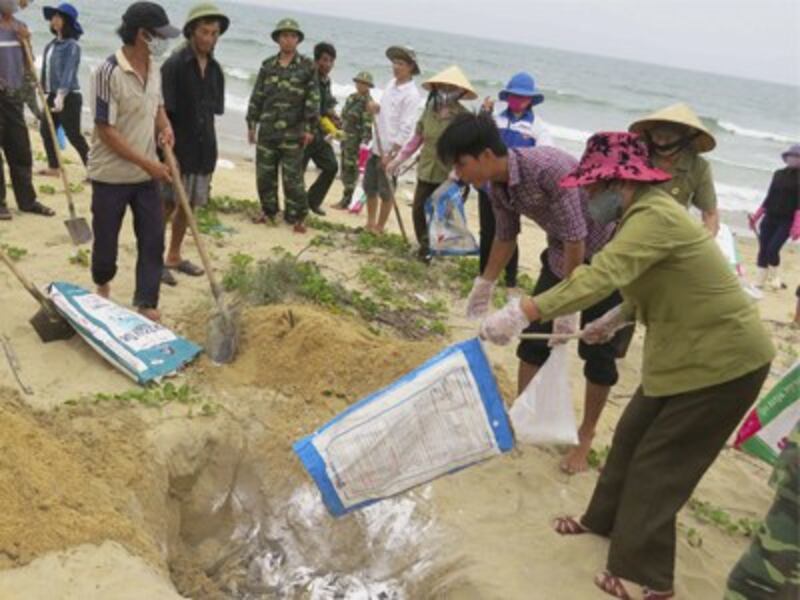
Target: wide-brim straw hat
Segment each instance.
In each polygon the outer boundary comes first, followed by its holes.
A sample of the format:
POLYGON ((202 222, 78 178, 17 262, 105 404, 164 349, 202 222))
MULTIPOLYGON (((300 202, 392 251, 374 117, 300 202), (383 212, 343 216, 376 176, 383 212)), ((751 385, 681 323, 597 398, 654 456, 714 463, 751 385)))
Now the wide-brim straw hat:
POLYGON ((716 145, 716 140, 708 130, 694 111, 686 103, 678 103, 657 111, 631 124, 629 128, 630 132, 641 134, 647 132, 660 124, 669 123, 684 125, 694 130, 696 134, 691 144, 698 153, 712 151, 716 145))
POLYGON ((420 75, 420 70, 416 56, 416 52, 411 47, 405 46, 390 46, 385 53, 388 59, 392 61, 397 60, 401 60, 407 62, 412 65, 412 75, 420 75))
POLYGON ((560 181, 561 188, 571 188, 584 186, 603 181, 615 181, 620 180, 647 183, 658 183, 672 179, 670 174, 653 166, 650 160, 647 146, 638 134, 625 132, 600 132, 594 134, 588 139, 585 151, 577 167, 560 181))
POLYGON ((467 100, 474 100, 478 98, 478 95, 465 75, 458 66, 453 65, 449 67, 425 81, 422 86, 426 91, 431 91, 433 85, 440 84, 452 85, 457 87, 465 92, 463 98, 467 100))

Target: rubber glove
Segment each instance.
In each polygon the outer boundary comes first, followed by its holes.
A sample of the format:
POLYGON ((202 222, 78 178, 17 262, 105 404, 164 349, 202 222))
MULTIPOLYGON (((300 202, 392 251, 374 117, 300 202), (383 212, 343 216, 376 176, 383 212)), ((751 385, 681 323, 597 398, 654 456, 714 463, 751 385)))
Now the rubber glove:
POLYGON ((498 345, 506 345, 519 336, 530 323, 521 306, 521 299, 513 299, 508 302, 504 308, 491 314, 482 321, 480 328, 480 337, 498 345))
POLYGON ((487 314, 492 299, 495 286, 494 282, 479 276, 475 278, 472 288, 468 297, 466 315, 469 319, 479 319, 487 314))
MULTIPOLYGON (((553 324, 553 333, 558 334, 571 334, 577 332, 579 321, 579 313, 575 313, 555 318, 553 324)), ((548 347, 553 347, 567 342, 570 340, 563 338, 553 338, 548 341, 548 347)))
POLYGON ((753 232, 758 233, 758 224, 765 212, 764 204, 762 204, 755 213, 747 215, 750 228, 753 232))
POLYGON ((628 324, 623 317, 622 305, 618 305, 607 312, 597 319, 589 323, 584 327, 581 339, 588 344, 599 344, 608 342, 618 330, 624 327, 628 324))
POLYGON ((59 90, 56 95, 54 99, 53 106, 53 112, 58 113, 62 112, 64 107, 64 103, 66 95, 66 91, 62 90, 59 90))
POLYGON ((790 237, 792 241, 797 241, 800 237, 800 210, 795 211, 795 212, 792 226, 790 230, 790 237))

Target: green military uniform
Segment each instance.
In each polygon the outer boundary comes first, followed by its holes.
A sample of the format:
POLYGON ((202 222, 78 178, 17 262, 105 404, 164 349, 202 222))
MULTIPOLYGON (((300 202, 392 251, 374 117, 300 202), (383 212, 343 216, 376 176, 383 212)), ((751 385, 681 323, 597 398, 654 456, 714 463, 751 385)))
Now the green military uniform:
MULTIPOLYGON (((372 127, 373 117, 367 108, 372 99, 369 93, 362 95, 358 93, 352 93, 348 98, 342 112, 343 129, 345 134, 345 138, 341 145, 341 177, 343 185, 343 197, 339 205, 345 207, 350 205, 358 178, 358 164, 360 145, 369 143, 372 136, 372 127)), ((358 76, 363 77, 365 73, 358 76)))
POLYGON ((725 600, 794 600, 800 597, 800 532, 797 519, 800 515, 800 421, 788 438, 776 465, 771 482, 776 488, 775 500, 753 542, 736 565, 730 575, 725 600))
POLYGON ((622 311, 627 320, 634 317, 646 326, 641 383, 617 424, 610 453, 582 522, 590 531, 610 537, 607 569, 612 574, 658 591, 672 590, 676 537, 676 516, 747 411, 756 400, 775 351, 756 308, 746 296, 709 233, 672 198, 654 186, 642 186, 622 218, 615 237, 587 265, 576 268, 568 279, 533 299, 543 320, 577 312, 619 289, 623 297, 622 311))
MULTIPOLYGON (((319 211, 327 193, 338 172, 338 164, 333 148, 326 138, 326 135, 318 121, 313 131, 315 139, 305 148, 303 158, 304 173, 310 160, 320 169, 320 174, 308 190, 308 206, 315 211, 319 211)), ((331 90, 331 78, 322 79, 318 77, 319 85, 319 116, 336 118, 335 107, 337 102, 331 90)))
POLYGON ((670 165, 661 164, 656 157, 657 166, 667 171, 672 175, 672 179, 656 185, 670 195, 686 208, 691 204, 701 211, 715 211, 717 207, 717 198, 711 168, 708 162, 691 149, 684 149, 670 165))
POLYGON ((314 133, 318 125, 319 95, 317 72, 311 60, 297 53, 287 66, 280 65, 280 54, 264 60, 260 69, 250 100, 246 118, 249 129, 258 128, 256 162, 258 191, 263 213, 272 218, 278 213, 278 166, 282 166, 282 178, 286 201, 285 218, 290 223, 301 221, 306 215, 308 207, 303 176, 303 153, 302 138, 305 133, 314 133))

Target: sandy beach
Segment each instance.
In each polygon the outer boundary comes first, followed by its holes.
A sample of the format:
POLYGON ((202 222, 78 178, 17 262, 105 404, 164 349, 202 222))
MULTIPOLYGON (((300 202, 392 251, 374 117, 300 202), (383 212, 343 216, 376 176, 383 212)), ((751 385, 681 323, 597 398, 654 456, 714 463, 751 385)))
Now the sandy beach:
MULTIPOLYGON (((551 520, 561 514, 580 514, 593 489, 597 470, 569 478, 558 470, 560 449, 523 447, 337 521, 327 515, 314 486, 291 451, 291 443, 320 426, 351 403, 389 383, 451 343, 474 336, 476 327, 463 317, 465 300, 453 290, 431 289, 428 296, 445 304, 446 335, 402 336, 392 327, 301 302, 243 308, 241 349, 235 364, 218 368, 202 356, 172 381, 192 388, 188 401, 163 403, 129 393, 136 385, 109 365, 80 338, 43 345, 28 323, 37 306, 6 269, 0 269, 0 334, 9 338, 21 366, 19 376, 33 393, 24 393, 3 356, 0 368, 0 599, 51 600, 68 597, 89 600, 274 597, 301 598, 352 597, 490 599, 603 599, 591 577, 604 567, 607 542, 597 537, 563 538, 551 531, 551 520)), ((324 276, 345 286, 367 292, 357 273, 375 257, 348 244, 354 236, 310 228, 307 235, 295 235, 287 225, 273 228, 251 224, 245 213, 219 214, 226 233, 208 239, 215 268, 221 276, 238 252, 260 260, 275 256, 274 247, 318 264, 324 276), (310 243, 324 233, 324 243, 310 243)), ((749 541, 742 526, 730 531, 688 507, 680 513, 676 581, 678 599, 720 599, 728 573, 749 541)), ((59 215, 51 219, 14 213, 14 220, 0 225, 0 244, 26 251, 16 264, 40 286, 58 280, 92 288, 88 267, 69 261, 76 254, 62 222, 68 213, 63 193, 40 195, 59 215)), ((694 497, 737 523, 761 519, 772 501, 767 465, 728 447, 703 479, 694 497)), ((797 358, 800 334, 789 328, 800 271, 797 243, 783 249, 785 290, 767 290, 758 306, 779 350, 766 390, 797 358)), ((162 286, 160 307, 165 325, 203 344, 209 298, 206 279, 180 276, 177 288, 162 286)), ((639 381, 643 330, 638 329, 593 444, 600 456, 610 441, 616 421, 639 381)), ((223 155, 232 165, 215 173, 212 194, 254 200, 256 196, 253 162, 223 155)), ((112 285, 112 298, 128 306, 132 298, 135 244, 129 215, 121 235, 119 271, 112 285)), ((517 367, 513 349, 486 345, 507 403, 512 402, 517 367)), ((544 235, 531 221, 524 222, 520 245, 522 271, 535 279, 544 235)), ((755 240, 742 238, 738 247, 748 276, 754 276, 755 240)), ((324 221, 354 227, 363 225, 364 217, 330 209, 324 221)), ((571 363, 575 409, 582 407, 582 366, 577 359, 571 363)), ((397 195, 406 227, 411 231, 410 184, 405 182, 397 195)), ((90 186, 84 182, 76 198, 79 214, 90 218, 90 186)), ((69 180, 80 184, 86 175, 70 149, 69 180)), ((467 206, 470 224, 477 233, 477 208, 474 193, 467 206)), ((58 179, 35 176, 35 186, 61 187, 58 179)), ((185 245, 186 257, 199 262, 190 236, 185 245)), ((330 205, 341 197, 338 180, 325 202, 330 205)), ((31 138, 40 154, 39 135, 31 138)))

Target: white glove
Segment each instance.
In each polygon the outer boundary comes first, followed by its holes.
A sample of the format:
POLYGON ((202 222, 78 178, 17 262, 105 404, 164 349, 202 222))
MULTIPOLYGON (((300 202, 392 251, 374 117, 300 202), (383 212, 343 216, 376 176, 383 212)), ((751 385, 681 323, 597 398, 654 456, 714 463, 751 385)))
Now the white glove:
POLYGON ((475 278, 470 294, 468 296, 466 316, 471 319, 480 319, 488 313, 490 303, 492 299, 495 286, 494 282, 479 276, 475 278))
POLYGON ((627 325, 622 313, 622 306, 618 305, 604 314, 599 318, 589 323, 584 327, 581 339, 588 344, 601 344, 609 341, 617 331, 627 325))
POLYGON ((480 337, 499 345, 505 345, 517 338, 530 323, 521 306, 521 299, 513 299, 502 309, 491 314, 482 321, 480 328, 480 337))
MULTIPOLYGON (((579 318, 579 313, 575 313, 555 318, 553 322, 553 333, 558 334, 573 334, 578 330, 579 318)), ((548 342, 548 347, 553 347, 565 343, 570 340, 563 338, 551 338, 548 342)))
POLYGON ((54 98, 52 111, 56 113, 62 112, 64 107, 64 103, 66 94, 65 92, 59 91, 54 98))

